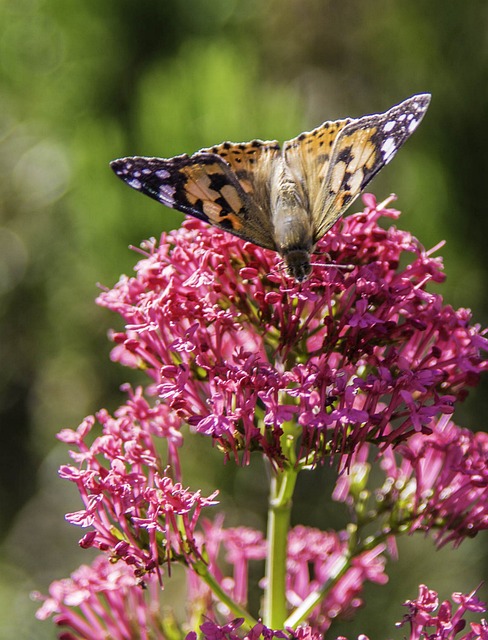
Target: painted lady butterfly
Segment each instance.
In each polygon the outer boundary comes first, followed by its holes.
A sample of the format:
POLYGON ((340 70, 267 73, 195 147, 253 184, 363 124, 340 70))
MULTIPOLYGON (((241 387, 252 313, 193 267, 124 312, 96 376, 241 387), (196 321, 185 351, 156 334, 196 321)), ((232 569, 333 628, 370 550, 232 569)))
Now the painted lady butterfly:
POLYGON ((390 160, 418 126, 430 102, 430 94, 419 94, 411 97, 381 114, 366 115, 360 118, 325 122, 317 128, 285 142, 281 150, 278 142, 256 140, 245 143, 226 142, 197 152, 190 156, 185 154, 168 159, 144 157, 129 157, 115 160, 110 164, 115 173, 130 186, 167 206, 198 218, 264 248, 276 251, 283 257, 289 275, 301 283, 311 272, 310 257, 316 243, 341 216, 371 180, 390 160))

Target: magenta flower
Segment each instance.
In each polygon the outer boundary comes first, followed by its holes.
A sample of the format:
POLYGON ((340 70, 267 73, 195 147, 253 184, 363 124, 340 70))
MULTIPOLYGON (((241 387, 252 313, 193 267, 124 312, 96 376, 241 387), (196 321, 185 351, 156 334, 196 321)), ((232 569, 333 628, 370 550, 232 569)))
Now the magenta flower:
MULTIPOLYGON (((114 640, 138 639, 143 640, 168 640, 176 622, 167 609, 162 608, 164 598, 155 575, 146 576, 144 590, 128 566, 122 563, 112 564, 105 556, 100 556, 89 566, 83 565, 67 579, 53 582, 47 597, 37 593, 33 597, 44 602, 35 615, 41 621, 53 615, 56 625, 70 631, 64 631, 61 637, 66 639, 110 637, 114 640)), ((405 602, 409 611, 397 626, 410 625, 410 640, 455 640, 486 640, 488 626, 486 620, 470 624, 470 630, 466 633, 459 635, 466 627, 464 616, 467 611, 478 613, 486 611, 486 605, 477 598, 474 593, 468 594, 454 593, 451 598, 457 609, 447 600, 440 604, 437 593, 421 584, 418 599, 405 602)), ((269 640, 276 638, 291 640, 319 640, 324 636, 309 625, 301 626, 294 630, 271 630, 261 623, 255 624, 248 632, 240 633, 244 619, 234 619, 222 625, 209 619, 199 627, 204 640, 269 640)), ((197 636, 194 631, 186 635, 186 640, 196 640, 197 636)), ((358 640, 367 640, 365 636, 360 636, 358 640)))
POLYGON ((448 416, 443 416, 433 425, 431 434, 416 434, 394 451, 391 447, 383 451, 380 465, 385 475, 385 480, 382 488, 368 491, 366 482, 368 476, 367 445, 354 453, 350 474, 344 474, 339 477, 334 493, 335 500, 347 502, 354 510, 364 511, 367 495, 369 515, 381 513, 381 530, 393 533, 421 530, 432 533, 438 547, 450 542, 457 546, 467 537, 473 537, 479 532, 488 529, 488 435, 483 432, 475 433, 455 426, 448 416))
POLYGON ((159 246, 150 242, 133 278, 122 278, 119 283, 99 296, 98 303, 119 313, 127 324, 124 332, 112 334, 117 346, 111 356, 122 363, 143 368, 152 379, 162 399, 198 433, 212 437, 234 457, 243 449, 243 463, 248 463, 250 451, 261 451, 279 467, 286 461, 280 439, 287 421, 296 420, 302 433, 302 452, 318 462, 327 454, 349 454, 358 445, 369 440, 383 447, 401 442, 416 432, 429 433, 435 415, 452 413, 455 400, 466 396, 466 387, 475 383, 488 364, 481 356, 488 343, 479 327, 469 325, 470 315, 466 310, 455 311, 442 303, 440 295, 427 292, 427 284, 444 280, 440 259, 431 257, 412 236, 391 226, 387 231, 378 226, 380 216, 396 218, 399 212, 377 206, 373 196, 367 195, 365 212, 341 220, 321 241, 312 278, 300 285, 289 280, 281 270, 274 252, 263 250, 194 220, 187 220, 181 229, 162 236, 159 246), (400 270, 397 266, 407 258, 408 265, 400 270), (347 269, 325 265, 331 262, 347 269))
MULTIPOLYGON (((290 531, 288 547, 287 578, 287 598, 291 607, 298 607, 309 595, 334 578, 336 568, 348 555, 349 535, 345 532, 325 532, 301 526, 297 526, 290 531)), ((356 556, 347 570, 335 583, 321 603, 311 614, 308 619, 312 629, 325 633, 330 627, 333 620, 342 617, 350 617, 353 611, 362 606, 363 602, 360 596, 366 581, 384 584, 389 580, 384 570, 386 561, 383 554, 386 545, 379 545, 372 551, 365 551, 356 556)))
MULTIPOLYGON (((202 533, 196 535, 197 542, 204 548, 209 570, 211 574, 225 590, 228 595, 236 602, 245 607, 248 603, 248 576, 250 562, 262 560, 266 557, 267 544, 262 532, 246 527, 238 527, 225 529, 222 525, 223 518, 219 517, 213 522, 204 519, 202 523, 202 533), (227 566, 231 568, 231 576, 222 569, 223 560, 227 566)), ((197 573, 193 572, 189 574, 188 593, 188 600, 200 602, 205 601, 212 602, 211 591, 202 581, 197 573)), ((211 615, 212 605, 210 604, 207 615, 211 615)))
POLYGON ((441 546, 451 541, 457 545, 466 537, 473 537, 480 531, 488 529, 488 435, 483 432, 472 433, 471 431, 457 427, 446 417, 442 417, 438 422, 432 435, 422 440, 417 437, 411 438, 407 444, 400 447, 398 453, 403 456, 400 472, 404 483, 409 477, 415 477, 415 497, 413 505, 413 518, 411 530, 419 529, 435 532, 436 542, 441 546))
POLYGON ((79 543, 85 547, 95 547, 111 553, 113 559, 122 559, 136 569, 139 576, 151 571, 160 572, 160 565, 176 556, 188 557, 191 553, 199 557, 194 538, 194 531, 202 509, 215 504, 216 492, 207 498, 183 488, 181 484, 166 474, 167 463, 179 474, 178 448, 182 443, 178 420, 166 405, 158 404, 151 408, 138 389, 135 393, 128 386, 129 402, 120 408, 112 418, 106 411, 101 411, 94 417, 87 418, 76 431, 65 429, 59 435, 59 439, 77 448, 70 453, 79 466, 63 465, 60 469, 60 476, 77 484, 84 505, 84 509, 66 515, 66 519, 74 525, 93 528, 79 543), (168 461, 162 462, 154 446, 153 438, 164 438, 168 444, 168 461), (91 433, 97 420, 102 429, 102 434, 94 439, 91 433))
MULTIPOLYGON (((292 640, 293 635, 287 634, 280 630, 276 631, 269 629, 261 623, 254 625, 249 632, 244 635, 235 632, 243 625, 244 619, 237 619, 224 625, 220 625, 210 621, 203 623, 200 627, 204 640, 271 640, 275 638, 288 640, 292 640)), ((185 640, 197 640, 197 634, 193 632, 187 635, 185 640)))
MULTIPOLYGON (((333 581, 333 585, 326 596, 314 610, 309 618, 311 628, 322 633, 328 630, 333 620, 342 617, 348 617, 363 604, 360 596, 367 581, 385 584, 388 580, 385 570, 386 559, 384 555, 386 545, 378 545, 374 550, 358 553, 342 576, 336 581, 336 568, 347 559, 349 537, 347 532, 324 532, 298 525, 289 531, 288 537, 286 586, 286 597, 290 611, 299 606, 311 593, 320 589, 323 584, 333 581)), ((203 523, 205 546, 211 573, 234 600, 245 606, 248 602, 248 575, 250 562, 265 559, 267 548, 266 542, 260 532, 244 527, 225 529, 219 521, 213 524, 207 521, 203 523), (223 548, 226 563, 231 569, 232 576, 226 575, 221 569, 220 552, 223 548)), ((189 584, 188 602, 211 602, 211 595, 196 574, 192 574, 189 584)), ((209 604, 207 615, 212 616, 212 608, 209 604)), ((267 584, 263 579, 262 586, 267 584)))
MULTIPOLYGON (((33 597, 44 602, 35 615, 40 621, 52 616, 57 626, 71 630, 63 633, 62 638, 73 640, 81 638, 109 638, 116 640, 138 639, 143 640, 166 640, 168 636, 164 631, 164 624, 159 603, 163 594, 155 574, 146 576, 143 589, 139 580, 135 577, 132 569, 124 563, 113 564, 104 556, 100 556, 89 566, 83 565, 73 573, 69 579, 56 581, 51 584, 48 598, 37 593, 33 597)), ((167 623, 172 621, 168 615, 167 623)))
MULTIPOLYGON (((404 606, 408 607, 409 612, 397 626, 410 625, 410 639, 414 640, 428 638, 434 640, 452 640, 466 628, 466 621, 463 617, 467 611, 480 613, 486 611, 486 604, 482 602, 475 596, 475 591, 467 595, 459 593, 452 593, 452 601, 458 605, 454 613, 451 602, 445 600, 439 606, 438 594, 434 591, 430 590, 424 585, 420 585, 418 599, 405 602, 404 606)), ((460 640, 486 639, 486 621, 483 620, 480 624, 471 625, 471 631, 460 637, 460 640)))
MULTIPOLYGON (((459 635, 465 630, 467 622, 463 617, 467 611, 479 613, 486 611, 486 604, 482 602, 475 596, 475 592, 466 595, 459 593, 452 593, 452 602, 458 606, 454 613, 451 601, 445 600, 440 605, 437 592, 430 590, 424 585, 419 585, 419 598, 403 603, 410 610, 396 626, 401 627, 408 624, 410 628, 409 640, 487 640, 488 623, 484 619, 479 623, 470 623, 470 630, 466 633, 459 635)), ((367 636, 360 635, 357 640, 368 640, 367 636)), ((336 640, 348 640, 341 636, 336 640)))

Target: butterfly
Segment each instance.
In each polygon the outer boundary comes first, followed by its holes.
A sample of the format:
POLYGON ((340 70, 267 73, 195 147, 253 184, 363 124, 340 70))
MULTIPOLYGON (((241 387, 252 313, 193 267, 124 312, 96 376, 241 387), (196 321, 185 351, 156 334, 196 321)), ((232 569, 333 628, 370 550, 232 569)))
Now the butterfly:
POLYGON ((254 140, 246 143, 225 142, 199 151, 190 156, 185 154, 166 159, 154 157, 126 157, 110 162, 115 174, 129 185, 163 204, 216 226, 258 246, 278 252, 283 259, 289 276, 300 282, 307 279, 312 270, 311 256, 316 244, 347 209, 371 180, 391 159, 418 126, 429 105, 430 94, 425 93, 412 96, 384 113, 327 122, 284 143, 282 150, 277 141, 254 140))

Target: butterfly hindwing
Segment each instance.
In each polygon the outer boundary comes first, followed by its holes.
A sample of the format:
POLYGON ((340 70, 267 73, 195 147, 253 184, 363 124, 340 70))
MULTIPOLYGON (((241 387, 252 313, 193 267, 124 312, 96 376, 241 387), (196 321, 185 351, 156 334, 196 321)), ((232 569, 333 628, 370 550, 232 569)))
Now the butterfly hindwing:
POLYGON ((168 159, 141 157, 130 157, 112 161, 111 166, 115 173, 129 185, 163 204, 223 229, 265 248, 275 249, 270 219, 245 191, 234 173, 220 156, 202 150, 191 156, 183 155, 168 159))
POLYGON ((297 184, 302 185, 304 193, 306 194, 308 203, 313 203, 317 197, 324 179, 329 168, 335 142, 342 129, 352 120, 349 119, 334 121, 328 121, 310 132, 304 132, 297 137, 284 143, 283 152, 283 157, 297 184))

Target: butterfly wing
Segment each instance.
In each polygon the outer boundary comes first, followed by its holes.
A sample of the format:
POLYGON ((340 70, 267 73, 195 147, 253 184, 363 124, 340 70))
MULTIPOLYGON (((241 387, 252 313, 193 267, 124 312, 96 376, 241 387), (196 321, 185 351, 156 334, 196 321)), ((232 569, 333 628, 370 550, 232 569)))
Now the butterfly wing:
POLYGON ((310 210, 314 228, 314 242, 318 241, 346 210, 371 180, 393 157, 402 144, 406 141, 417 127, 425 113, 430 101, 430 94, 418 94, 395 106, 385 113, 370 115, 357 119, 326 123, 303 138, 299 137, 284 144, 285 161, 297 170, 305 171, 314 161, 312 156, 315 155, 317 165, 311 174, 313 178, 307 180, 310 210), (330 150, 327 154, 317 150, 317 144, 321 150, 327 142, 330 150))
POLYGON ((229 164, 243 189, 261 208, 269 219, 271 218, 270 205, 270 185, 275 163, 281 161, 281 150, 277 141, 270 141, 255 140, 245 143, 237 143, 227 142, 205 149, 200 152, 216 154, 229 164))
POLYGON ((327 174, 333 153, 334 145, 340 132, 350 123, 352 119, 345 119, 336 121, 328 121, 310 132, 304 132, 297 137, 284 143, 283 152, 284 159, 298 185, 302 187, 302 191, 306 194, 310 206, 314 201, 327 174))
POLYGON ((209 223, 262 247, 275 250, 271 220, 250 194, 246 192, 237 177, 225 161, 219 155, 202 150, 191 156, 183 155, 168 159, 143 157, 129 157, 115 160, 110 164, 116 175, 133 188, 170 207, 209 223))

